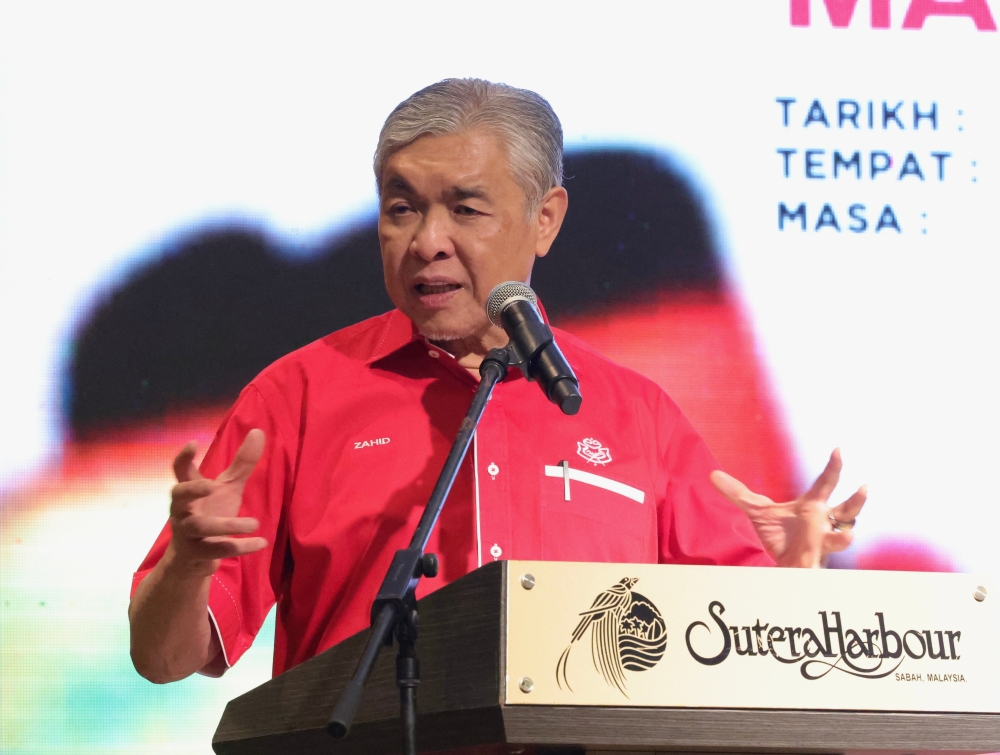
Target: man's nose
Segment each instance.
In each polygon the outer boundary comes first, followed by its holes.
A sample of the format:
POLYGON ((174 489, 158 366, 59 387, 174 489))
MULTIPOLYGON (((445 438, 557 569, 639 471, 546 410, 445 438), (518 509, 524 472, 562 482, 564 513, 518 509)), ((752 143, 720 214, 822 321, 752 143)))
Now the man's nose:
POLYGON ((454 254, 454 246, 450 232, 451 228, 450 215, 446 208, 431 207, 423 216, 415 234, 410 243, 409 251, 417 255, 428 262, 437 259, 444 259, 450 257, 454 254))

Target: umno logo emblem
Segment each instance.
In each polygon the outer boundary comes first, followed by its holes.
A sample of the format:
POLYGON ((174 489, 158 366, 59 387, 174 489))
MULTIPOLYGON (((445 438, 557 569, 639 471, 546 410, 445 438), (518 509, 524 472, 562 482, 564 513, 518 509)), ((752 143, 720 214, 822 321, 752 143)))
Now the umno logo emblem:
POLYGON ((577 443, 578 448, 577 453, 588 462, 597 465, 604 465, 610 462, 612 459, 609 448, 605 447, 597 440, 593 438, 586 438, 577 443))

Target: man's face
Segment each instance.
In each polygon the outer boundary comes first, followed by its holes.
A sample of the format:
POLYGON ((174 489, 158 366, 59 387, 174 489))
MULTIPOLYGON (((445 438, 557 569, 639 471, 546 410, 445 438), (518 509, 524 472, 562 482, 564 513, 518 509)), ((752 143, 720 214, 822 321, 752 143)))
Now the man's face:
POLYGON ((523 191, 511 177, 504 143, 486 130, 473 130, 454 135, 422 137, 391 155, 384 168, 379 220, 379 232, 386 287, 391 300, 430 339, 440 341, 497 340, 484 310, 491 288, 506 280, 528 281, 534 257, 545 255, 563 217, 560 213, 554 227, 544 206, 527 219, 523 191))

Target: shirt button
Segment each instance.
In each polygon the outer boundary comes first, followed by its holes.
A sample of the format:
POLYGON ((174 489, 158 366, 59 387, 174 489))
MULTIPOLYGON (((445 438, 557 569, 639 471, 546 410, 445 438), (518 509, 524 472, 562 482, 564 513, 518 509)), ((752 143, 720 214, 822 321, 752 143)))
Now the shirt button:
POLYGON ((496 561, 502 554, 502 550, 498 544, 494 544, 490 549, 490 553, 493 557, 496 561))
POLYGON ((499 467, 494 463, 490 463, 487 469, 488 474, 495 480, 497 475, 500 471, 499 467))
POLYGON ((441 354, 437 351, 432 349, 428 351, 428 355, 433 358, 438 358, 441 354))

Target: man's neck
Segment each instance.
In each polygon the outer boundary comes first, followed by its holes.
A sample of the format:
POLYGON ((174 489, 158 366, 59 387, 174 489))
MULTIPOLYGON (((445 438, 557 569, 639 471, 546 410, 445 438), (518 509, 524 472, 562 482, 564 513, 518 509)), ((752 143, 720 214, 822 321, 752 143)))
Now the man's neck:
POLYGON ((479 375, 479 368, 486 354, 493 348, 502 348, 507 345, 509 339, 503 331, 496 328, 491 328, 484 334, 476 334, 465 338, 450 340, 435 340, 431 342, 453 355, 458 363, 478 379, 479 375))

